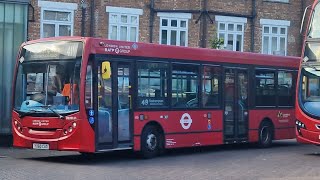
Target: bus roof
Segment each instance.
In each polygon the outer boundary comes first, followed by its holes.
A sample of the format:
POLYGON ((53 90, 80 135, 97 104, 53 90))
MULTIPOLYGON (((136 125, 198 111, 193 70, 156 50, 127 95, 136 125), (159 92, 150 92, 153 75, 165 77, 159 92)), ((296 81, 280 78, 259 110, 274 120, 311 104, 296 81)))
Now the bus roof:
POLYGON ((268 55, 256 53, 246 52, 241 52, 224 50, 220 50, 204 48, 199 48, 176 46, 163 45, 157 44, 137 42, 119 41, 100 38, 84 37, 55 37, 53 38, 48 38, 31 41, 24 44, 38 43, 39 42, 61 40, 80 41, 84 41, 86 44, 86 50, 89 50, 88 54, 107 54, 123 56, 144 57, 150 58, 169 59, 190 60, 199 61, 203 61, 220 63, 243 64, 249 64, 267 66, 287 67, 294 68, 298 69, 300 64, 301 57, 268 55))

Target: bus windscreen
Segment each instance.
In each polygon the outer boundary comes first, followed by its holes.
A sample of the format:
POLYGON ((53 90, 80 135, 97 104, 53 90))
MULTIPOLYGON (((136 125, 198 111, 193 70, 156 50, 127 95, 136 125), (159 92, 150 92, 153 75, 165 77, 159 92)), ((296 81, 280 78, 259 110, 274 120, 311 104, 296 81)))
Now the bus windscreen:
POLYGON ((320 21, 320 5, 319 0, 317 5, 316 5, 312 14, 312 22, 311 20, 309 30, 308 37, 309 38, 320 38, 320 25, 319 27, 320 21))
POLYGON ((35 44, 27 45, 23 48, 18 64, 17 78, 15 88, 15 92, 14 109, 22 115, 27 114, 39 115, 40 116, 53 114, 58 115, 71 113, 79 110, 79 96, 80 74, 82 55, 82 50, 83 42, 59 41, 56 42, 36 43, 35 44))

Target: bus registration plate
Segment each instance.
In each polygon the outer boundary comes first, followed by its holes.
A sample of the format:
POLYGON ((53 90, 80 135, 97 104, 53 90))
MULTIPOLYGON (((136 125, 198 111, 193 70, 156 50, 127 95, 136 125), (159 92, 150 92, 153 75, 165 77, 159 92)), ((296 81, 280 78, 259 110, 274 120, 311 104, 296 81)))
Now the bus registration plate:
POLYGON ((49 144, 43 144, 37 143, 33 143, 33 149, 40 149, 45 150, 49 150, 49 144))

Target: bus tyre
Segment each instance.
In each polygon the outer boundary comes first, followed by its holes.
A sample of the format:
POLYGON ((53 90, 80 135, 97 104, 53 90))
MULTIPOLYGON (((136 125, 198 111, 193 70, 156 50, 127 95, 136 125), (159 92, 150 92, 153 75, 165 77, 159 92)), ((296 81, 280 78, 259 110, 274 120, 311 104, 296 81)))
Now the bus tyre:
POLYGON ((143 158, 147 159, 152 158, 158 155, 159 155, 162 150, 161 139, 161 135, 156 127, 154 126, 147 125, 144 129, 141 136, 141 154, 143 158))
POLYGON ((270 123, 266 121, 265 121, 261 123, 259 130, 259 139, 258 146, 261 148, 267 148, 271 146, 273 137, 273 128, 271 124, 272 123, 270 123))

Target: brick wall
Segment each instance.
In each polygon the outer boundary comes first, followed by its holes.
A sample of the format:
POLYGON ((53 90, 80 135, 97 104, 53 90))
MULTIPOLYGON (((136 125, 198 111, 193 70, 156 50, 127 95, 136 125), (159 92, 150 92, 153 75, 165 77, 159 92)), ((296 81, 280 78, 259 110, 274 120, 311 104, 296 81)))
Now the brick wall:
MULTIPOLYGON (((288 38, 287 55, 300 56, 302 38, 299 33, 300 23, 305 4, 310 4, 312 0, 291 0, 287 3, 268 2, 264 0, 256 0, 256 15, 254 19, 254 52, 261 53, 261 40, 262 32, 260 23, 260 19, 266 19, 285 20, 290 21, 291 25, 288 29, 288 38)), ((140 16, 139 23, 139 42, 150 42, 150 6, 151 0, 95 0, 94 13, 94 22, 90 22, 91 0, 83 0, 87 5, 85 20, 85 35, 90 37, 90 26, 94 25, 94 36, 97 37, 107 38, 108 32, 108 25, 109 13, 106 12, 106 6, 110 6, 142 9, 144 14, 140 16)), ((202 21, 196 22, 200 15, 200 10, 204 8, 203 0, 154 0, 154 8, 157 10, 179 10, 179 12, 199 11, 193 13, 191 18, 188 23, 188 47, 200 47, 202 38, 202 21)), ((230 15, 248 17, 244 29, 244 51, 251 51, 251 41, 252 19, 252 4, 253 0, 235 0, 231 1, 219 0, 208 0, 207 7, 208 12, 211 19, 215 20, 215 15, 230 15)), ((31 4, 35 10, 35 22, 29 22, 29 39, 36 39, 40 37, 40 10, 38 6, 38 0, 31 0, 31 4)), ((49 0, 51 1, 77 3, 79 7, 75 10, 74 31, 74 35, 81 35, 81 21, 82 17, 81 8, 81 0, 49 0)), ((210 23, 208 16, 206 22, 207 26, 206 37, 206 47, 210 47, 209 40, 215 36, 217 22, 210 23)), ((155 12, 154 17, 152 43, 159 43, 159 33, 160 19, 155 12)))

